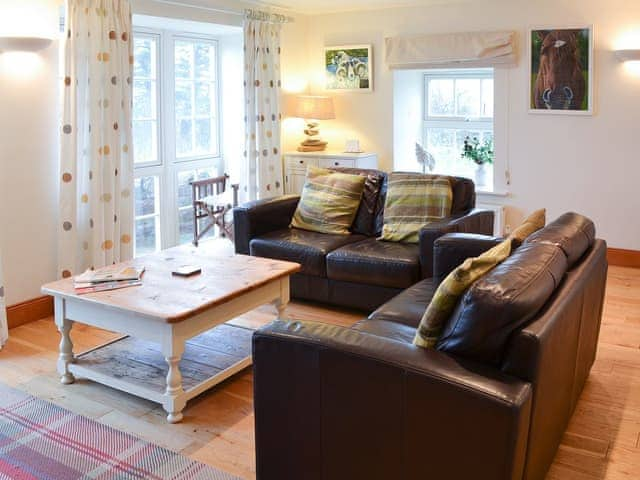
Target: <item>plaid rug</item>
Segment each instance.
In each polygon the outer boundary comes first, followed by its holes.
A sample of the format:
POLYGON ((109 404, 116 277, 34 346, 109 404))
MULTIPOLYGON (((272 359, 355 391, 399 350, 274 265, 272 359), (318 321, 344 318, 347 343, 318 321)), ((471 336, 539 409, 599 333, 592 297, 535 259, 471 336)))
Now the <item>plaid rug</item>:
POLYGON ((0 479, 39 480, 65 480, 88 479, 112 480, 119 479, 232 480, 237 478, 176 453, 144 441, 16 390, 0 385, 0 479))

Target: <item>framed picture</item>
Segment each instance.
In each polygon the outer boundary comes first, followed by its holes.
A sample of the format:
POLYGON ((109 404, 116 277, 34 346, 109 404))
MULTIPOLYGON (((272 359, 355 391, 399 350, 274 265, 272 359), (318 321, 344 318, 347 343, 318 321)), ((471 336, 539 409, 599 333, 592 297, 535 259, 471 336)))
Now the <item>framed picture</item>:
POLYGON ((593 26, 579 26, 562 28, 532 28, 529 33, 528 42, 529 80, 529 113, 591 115, 593 111, 593 26))
POLYGON ((373 87, 372 62, 372 49, 371 45, 349 45, 347 46, 341 46, 325 47, 324 52, 325 89, 335 91, 372 91, 373 87))

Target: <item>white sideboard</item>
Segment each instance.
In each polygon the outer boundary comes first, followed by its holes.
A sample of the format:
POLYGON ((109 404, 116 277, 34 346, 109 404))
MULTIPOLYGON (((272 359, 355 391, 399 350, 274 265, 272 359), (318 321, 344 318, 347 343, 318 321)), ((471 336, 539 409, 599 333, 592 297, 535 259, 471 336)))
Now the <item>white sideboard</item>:
POLYGON ((378 157, 376 153, 314 152, 296 152, 288 152, 284 154, 285 194, 300 194, 304 185, 307 166, 312 165, 317 167, 326 168, 338 167, 349 168, 378 169, 378 157))

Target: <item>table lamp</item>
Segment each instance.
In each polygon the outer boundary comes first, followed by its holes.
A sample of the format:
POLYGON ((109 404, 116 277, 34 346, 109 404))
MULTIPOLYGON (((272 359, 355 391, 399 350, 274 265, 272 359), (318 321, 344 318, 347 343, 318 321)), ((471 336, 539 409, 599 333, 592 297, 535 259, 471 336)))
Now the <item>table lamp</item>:
POLYGON ((326 149, 327 143, 319 137, 319 125, 318 120, 324 120, 335 119, 333 102, 331 97, 323 96, 297 96, 294 102, 292 116, 304 119, 306 124, 304 131, 306 138, 300 145, 297 150, 303 152, 318 151, 322 151, 326 149))

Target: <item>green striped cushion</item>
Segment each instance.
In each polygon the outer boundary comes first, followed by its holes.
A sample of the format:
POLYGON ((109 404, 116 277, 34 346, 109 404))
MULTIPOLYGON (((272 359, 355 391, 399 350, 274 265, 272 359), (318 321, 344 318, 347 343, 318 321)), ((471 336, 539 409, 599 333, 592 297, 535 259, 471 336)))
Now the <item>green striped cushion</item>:
POLYGON ((418 243, 420 229, 429 223, 443 218, 451 214, 452 202, 452 190, 450 180, 446 177, 409 173, 392 173, 389 178, 387 196, 385 204, 382 235, 379 239, 388 241, 418 243))
POLYGON ((309 166, 307 170, 306 179, 301 198, 293 217, 291 227, 324 233, 341 234, 350 234, 349 230, 355 218, 360 202, 366 180, 365 176, 335 172, 325 169, 309 166))

